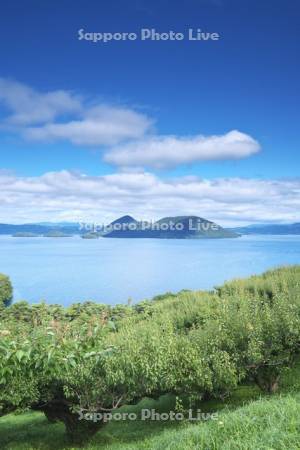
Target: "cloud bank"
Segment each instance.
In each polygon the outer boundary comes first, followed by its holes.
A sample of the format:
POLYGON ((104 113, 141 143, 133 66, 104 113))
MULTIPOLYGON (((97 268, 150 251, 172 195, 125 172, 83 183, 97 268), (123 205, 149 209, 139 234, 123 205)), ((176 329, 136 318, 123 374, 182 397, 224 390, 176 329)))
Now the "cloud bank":
POLYGON ((166 215, 193 214, 201 216, 226 226, 249 223, 288 222, 300 221, 300 179, 286 180, 262 180, 235 178, 207 180, 194 177, 186 177, 162 179, 148 172, 122 173, 94 177, 67 171, 50 172, 38 177, 18 177, 5 172, 0 172, 0 222, 5 223, 10 222, 18 223, 49 220, 54 221, 67 220, 89 222, 107 222, 125 214, 130 213, 140 219, 156 219, 166 215))

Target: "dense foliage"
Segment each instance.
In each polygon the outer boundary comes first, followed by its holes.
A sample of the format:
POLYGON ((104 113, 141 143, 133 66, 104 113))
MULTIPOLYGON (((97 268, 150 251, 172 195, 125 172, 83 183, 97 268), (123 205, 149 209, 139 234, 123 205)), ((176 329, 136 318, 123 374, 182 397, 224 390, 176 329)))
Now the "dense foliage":
POLYGON ((115 409, 125 404, 135 403, 144 397, 156 398, 165 393, 182 394, 197 402, 212 397, 223 398, 231 394, 239 383, 250 379, 262 389, 271 393, 277 390, 282 371, 292 366, 295 358, 299 352, 300 336, 300 267, 296 266, 268 272, 261 276, 227 283, 213 292, 195 292, 183 291, 177 295, 160 296, 152 301, 146 301, 133 305, 111 307, 92 303, 76 304, 69 308, 43 304, 30 306, 25 301, 0 309, 0 416, 16 410, 30 409, 43 411, 49 419, 62 421, 70 438, 78 442, 96 433, 104 424, 101 420, 94 422, 79 419, 79 411, 101 412, 115 409))
POLYGON ((0 308, 9 304, 10 301, 12 300, 13 292, 12 286, 10 280, 7 276, 0 273, 0 308))

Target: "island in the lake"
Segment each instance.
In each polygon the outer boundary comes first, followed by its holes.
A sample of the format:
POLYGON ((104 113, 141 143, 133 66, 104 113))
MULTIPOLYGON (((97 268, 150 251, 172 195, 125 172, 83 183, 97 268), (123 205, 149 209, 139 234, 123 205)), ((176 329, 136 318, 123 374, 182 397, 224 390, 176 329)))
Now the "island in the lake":
POLYGON ((91 233, 86 233, 80 236, 84 239, 99 239, 97 238, 101 237, 101 233, 93 232, 89 232, 91 233))
POLYGON ((62 231, 58 230, 52 230, 54 231, 49 231, 49 232, 43 235, 43 237, 53 238, 70 237, 73 235, 70 233, 66 233, 62 231))
POLYGON ((17 232, 12 235, 14 237, 28 237, 26 238, 31 237, 29 238, 36 237, 40 237, 40 235, 36 233, 30 232, 17 232))
POLYGON ((102 232, 102 236, 106 238, 147 238, 170 239, 178 239, 231 238, 235 238, 241 236, 233 231, 225 229, 215 223, 203 218, 196 216, 184 216, 166 217, 154 222, 144 221, 138 221, 132 217, 127 215, 120 218, 108 225, 102 232))

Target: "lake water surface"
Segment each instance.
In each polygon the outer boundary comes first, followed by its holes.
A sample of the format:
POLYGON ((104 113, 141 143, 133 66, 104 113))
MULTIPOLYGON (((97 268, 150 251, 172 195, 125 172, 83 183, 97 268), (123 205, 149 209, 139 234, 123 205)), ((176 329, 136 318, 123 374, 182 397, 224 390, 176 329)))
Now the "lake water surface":
POLYGON ((252 235, 234 239, 206 240, 115 239, 111 238, 101 238, 97 240, 85 240, 78 237, 64 238, 15 238, 8 236, 0 236, 0 272, 10 276, 14 286, 14 300, 24 299, 33 303, 43 299, 49 303, 58 303, 66 305, 79 301, 92 300, 109 304, 124 303, 130 298, 136 301, 169 291, 175 292, 184 289, 209 289, 232 278, 258 274, 266 270, 280 265, 293 264, 300 264, 300 236, 256 236, 252 235))

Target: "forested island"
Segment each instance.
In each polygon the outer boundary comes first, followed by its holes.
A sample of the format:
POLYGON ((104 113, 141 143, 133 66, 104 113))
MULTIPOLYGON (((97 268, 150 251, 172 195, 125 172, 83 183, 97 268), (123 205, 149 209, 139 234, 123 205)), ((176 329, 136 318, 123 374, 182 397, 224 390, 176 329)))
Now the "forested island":
POLYGON ((102 236, 108 238, 147 238, 170 239, 201 239, 206 238, 210 239, 219 238, 235 238, 240 236, 233 231, 225 229, 213 222, 197 216, 184 216, 166 217, 154 222, 144 221, 138 221, 130 216, 123 216, 106 227, 102 233, 102 236))

